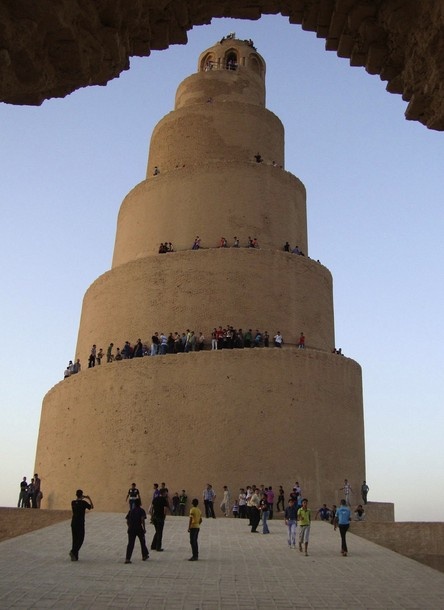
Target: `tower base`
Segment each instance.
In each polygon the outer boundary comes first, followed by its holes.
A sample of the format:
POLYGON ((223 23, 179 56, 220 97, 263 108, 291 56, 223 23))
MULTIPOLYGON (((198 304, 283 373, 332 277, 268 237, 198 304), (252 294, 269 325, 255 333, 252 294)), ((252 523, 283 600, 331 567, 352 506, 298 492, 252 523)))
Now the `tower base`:
POLYGON ((283 347, 193 352, 186 354, 147 357, 100 365, 64 380, 49 391, 43 402, 35 468, 44 478, 45 496, 41 507, 59 509, 68 507, 76 489, 80 487, 93 498, 99 511, 124 511, 126 493, 131 483, 136 482, 146 507, 150 503, 153 483, 165 481, 171 496, 185 488, 189 497, 202 497, 202 490, 209 481, 221 500, 222 485, 228 485, 233 495, 248 484, 283 486, 287 496, 295 480, 299 480, 311 506, 337 502, 338 489, 346 477, 356 491, 365 478, 364 433, 360 366, 353 360, 324 352, 283 347), (196 369, 201 371, 197 383, 196 369))

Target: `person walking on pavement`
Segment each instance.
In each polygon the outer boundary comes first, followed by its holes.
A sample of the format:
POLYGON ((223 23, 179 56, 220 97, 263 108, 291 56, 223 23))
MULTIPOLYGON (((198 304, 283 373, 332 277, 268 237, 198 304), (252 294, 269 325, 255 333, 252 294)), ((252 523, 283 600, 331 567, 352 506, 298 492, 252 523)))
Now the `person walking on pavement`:
POLYGON ((348 530, 351 519, 351 512, 349 508, 346 503, 346 499, 342 499, 340 506, 336 511, 335 519, 334 524, 334 530, 336 530, 338 525, 339 527, 341 538, 341 553, 343 556, 347 556, 348 552, 346 541, 346 534, 348 530))
POLYGON ((296 549, 296 538, 297 516, 297 507, 295 506, 294 499, 290 498, 288 502, 288 505, 285 510, 285 523, 288 529, 288 545, 291 550, 291 548, 296 549))
POLYGON ((168 504, 166 497, 166 490, 161 487, 157 496, 153 498, 150 513, 152 522, 155 528, 155 533, 151 543, 151 549, 159 552, 163 551, 162 544, 162 539, 164 526, 168 504))
POLYGON ((308 501, 305 497, 302 501, 302 506, 298 509, 297 514, 297 519, 299 522, 300 529, 299 532, 299 551, 302 552, 303 550, 302 545, 304 542, 305 548, 305 556, 308 556, 308 546, 310 533, 311 519, 311 511, 307 507, 308 501))
POLYGON ((136 498, 132 506, 126 516, 126 519, 128 527, 128 544, 127 546, 125 563, 130 565, 136 537, 139 538, 140 544, 141 546, 142 558, 143 562, 149 558, 149 553, 146 546, 145 535, 146 531, 145 522, 147 516, 145 511, 141 506, 141 502, 140 498, 136 498))

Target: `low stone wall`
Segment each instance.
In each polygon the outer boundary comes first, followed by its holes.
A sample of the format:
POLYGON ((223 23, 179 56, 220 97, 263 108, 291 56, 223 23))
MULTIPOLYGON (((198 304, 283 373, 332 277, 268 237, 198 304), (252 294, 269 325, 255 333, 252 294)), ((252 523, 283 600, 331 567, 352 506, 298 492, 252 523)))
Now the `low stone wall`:
POLYGON ((72 512, 69 510, 59 510, 27 509, 10 508, 0 507, 0 542, 4 540, 37 530, 71 518, 72 512))
POLYGON ((358 535, 366 539, 438 570, 444 572, 444 523, 438 522, 402 522, 394 523, 354 522, 350 530, 354 534, 358 535))
MULTIPOLYGON (((368 504, 364 505, 365 513, 365 522, 379 523, 382 522, 394 522, 394 504, 386 502, 368 502, 368 504)), ((359 502, 352 504, 352 511, 354 511, 356 507, 359 502)))

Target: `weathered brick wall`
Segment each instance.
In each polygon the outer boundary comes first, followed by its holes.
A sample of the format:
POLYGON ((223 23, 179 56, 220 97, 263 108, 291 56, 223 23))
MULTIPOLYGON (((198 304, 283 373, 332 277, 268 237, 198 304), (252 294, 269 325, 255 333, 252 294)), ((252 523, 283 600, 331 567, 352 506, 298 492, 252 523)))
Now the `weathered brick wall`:
POLYGON ((421 562, 440 571, 444 571, 444 523, 432 522, 406 522, 384 523, 359 522, 352 525, 352 533, 406 556, 421 562))

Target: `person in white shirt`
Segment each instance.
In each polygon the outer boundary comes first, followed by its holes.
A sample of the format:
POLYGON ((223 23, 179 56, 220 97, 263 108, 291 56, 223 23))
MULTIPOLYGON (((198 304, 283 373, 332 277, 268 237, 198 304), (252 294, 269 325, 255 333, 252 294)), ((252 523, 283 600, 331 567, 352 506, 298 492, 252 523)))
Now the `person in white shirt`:
POLYGON ((274 341, 275 347, 281 348, 282 347, 283 339, 281 333, 280 335, 280 331, 278 331, 274 338, 274 341))

